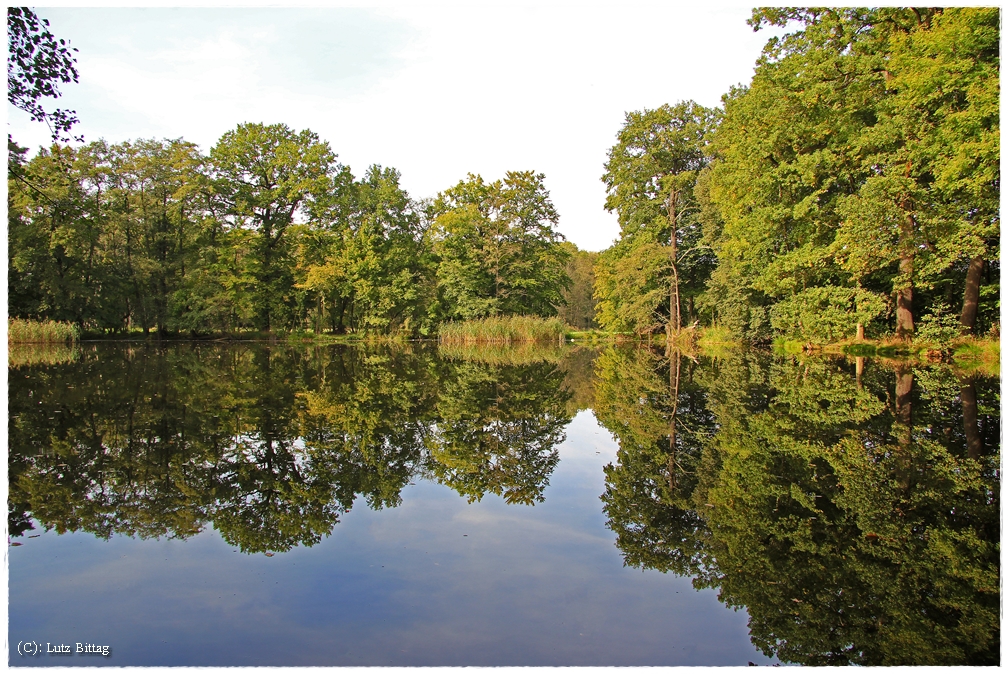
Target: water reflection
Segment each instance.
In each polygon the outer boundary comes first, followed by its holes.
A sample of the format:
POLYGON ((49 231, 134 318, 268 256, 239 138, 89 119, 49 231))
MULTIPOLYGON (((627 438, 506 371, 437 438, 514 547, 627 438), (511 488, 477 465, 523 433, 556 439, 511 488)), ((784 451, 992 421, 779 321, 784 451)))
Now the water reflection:
POLYGON ((999 418, 998 381, 955 372, 947 366, 919 367, 905 363, 786 358, 751 352, 701 364, 677 354, 667 358, 645 349, 603 353, 598 362, 598 418, 619 440, 618 464, 606 468, 605 510, 627 564, 694 576, 694 586, 717 588, 725 605, 748 609, 752 642, 766 654, 802 664, 997 664, 999 657, 999 418))
POLYGON ((606 467, 602 509, 626 565, 692 577, 695 588, 714 588, 723 604, 748 611, 751 642, 768 656, 802 664, 994 664, 999 656, 999 382, 995 378, 938 365, 836 358, 795 358, 744 350, 712 359, 635 347, 603 350, 446 348, 422 345, 369 348, 199 344, 159 348, 101 345, 75 350, 72 357, 9 361, 9 532, 17 539, 38 523, 48 530, 188 539, 210 525, 236 550, 269 554, 317 544, 361 498, 373 511, 399 506, 405 486, 422 479, 445 484, 471 503, 495 494, 511 505, 543 502, 568 425, 577 411, 590 408, 618 442, 616 460, 606 467))
POLYGON ((565 368, 553 360, 526 358, 524 363, 501 364, 478 359, 440 358, 429 349, 273 348, 264 345, 196 346, 162 348, 94 348, 66 366, 10 369, 10 530, 14 537, 29 529, 31 517, 59 532, 84 530, 106 539, 116 534, 189 538, 211 522, 225 540, 246 552, 286 551, 298 544, 311 546, 327 535, 361 495, 373 509, 398 506, 402 487, 419 476, 434 478, 472 500, 493 492, 514 503, 538 503, 558 460, 557 447, 571 418, 565 368))

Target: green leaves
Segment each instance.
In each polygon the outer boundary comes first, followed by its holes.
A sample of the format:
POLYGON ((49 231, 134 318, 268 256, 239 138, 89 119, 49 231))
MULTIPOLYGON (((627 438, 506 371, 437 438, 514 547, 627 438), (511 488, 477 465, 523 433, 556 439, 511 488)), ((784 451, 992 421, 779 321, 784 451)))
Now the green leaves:
POLYGON ((53 142, 70 140, 65 136, 78 121, 75 111, 58 109, 48 112, 42 107, 41 98, 60 98, 59 83, 78 82, 75 51, 65 40, 56 38, 50 31, 48 20, 40 18, 27 7, 7 7, 8 55, 8 102, 31 115, 32 121, 44 121, 51 129, 53 142))
POLYGON ((503 179, 488 184, 479 176, 473 176, 438 195, 432 207, 433 225, 430 234, 433 252, 438 257, 437 282, 446 318, 472 319, 501 314, 552 316, 563 302, 563 293, 569 283, 565 267, 571 253, 560 245, 563 237, 554 230, 559 218, 544 184, 545 176, 531 172, 508 172, 503 179))
POLYGON ((680 327, 678 317, 683 298, 697 296, 710 269, 712 258, 702 246, 697 203, 694 188, 699 172, 707 165, 706 143, 718 120, 718 113, 689 100, 673 106, 663 105, 659 109, 629 112, 615 144, 609 151, 602 179, 607 189, 606 210, 618 212, 621 231, 619 242, 604 253, 598 264, 595 296, 598 300, 599 323, 608 330, 647 333, 670 321, 680 327))

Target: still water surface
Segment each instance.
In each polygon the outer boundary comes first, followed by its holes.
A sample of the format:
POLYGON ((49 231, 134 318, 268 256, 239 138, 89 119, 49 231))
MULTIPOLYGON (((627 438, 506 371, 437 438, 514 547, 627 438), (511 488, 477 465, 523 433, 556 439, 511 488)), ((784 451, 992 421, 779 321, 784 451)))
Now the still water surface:
POLYGON ((101 344, 53 357, 12 357, 9 372, 9 638, 11 665, 737 665, 749 663, 976 664, 998 662, 999 380, 942 366, 790 357, 751 352, 697 359, 636 348, 532 350, 267 346, 260 344, 139 346, 101 344), (18 655, 18 643, 110 645, 111 656, 18 655))

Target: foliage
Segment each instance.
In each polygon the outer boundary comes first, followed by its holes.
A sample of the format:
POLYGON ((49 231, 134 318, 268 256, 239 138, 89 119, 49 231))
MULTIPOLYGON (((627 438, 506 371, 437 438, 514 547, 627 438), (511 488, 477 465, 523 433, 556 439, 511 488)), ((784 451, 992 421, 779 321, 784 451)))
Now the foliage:
POLYGON ((902 8, 756 10, 751 25, 798 26, 794 31, 768 42, 751 84, 726 95, 724 118, 711 143, 716 158, 710 168, 705 218, 718 259, 707 307, 740 297, 745 306, 732 308, 729 323, 744 336, 759 339, 768 335, 744 315, 816 287, 858 288, 894 296, 897 335, 912 335, 914 318, 938 298, 977 292, 964 282, 971 260, 996 260, 998 217, 998 14, 996 10, 961 8, 919 10, 902 8))
POLYGON ((780 333, 814 341, 822 340, 833 341, 851 336, 851 325, 868 324, 887 310, 886 300, 877 294, 858 288, 846 288, 831 286, 813 287, 797 293, 774 305, 770 313, 772 327, 780 333))
POLYGON ((27 7, 7 7, 8 55, 8 102, 18 108, 30 114, 32 121, 43 121, 49 126, 54 142, 65 140, 65 136, 78 121, 75 111, 58 109, 47 112, 39 101, 45 98, 59 98, 61 94, 58 87, 60 83, 78 82, 75 52, 64 39, 58 39, 50 32, 48 20, 40 18, 27 7))
POLYGON ((431 207, 433 226, 430 234, 433 252, 438 257, 437 284, 445 318, 466 320, 502 314, 555 315, 570 281, 564 269, 571 254, 560 245, 563 237, 554 230, 559 218, 545 187, 543 174, 511 171, 502 179, 487 184, 480 176, 472 175, 439 195, 431 207))

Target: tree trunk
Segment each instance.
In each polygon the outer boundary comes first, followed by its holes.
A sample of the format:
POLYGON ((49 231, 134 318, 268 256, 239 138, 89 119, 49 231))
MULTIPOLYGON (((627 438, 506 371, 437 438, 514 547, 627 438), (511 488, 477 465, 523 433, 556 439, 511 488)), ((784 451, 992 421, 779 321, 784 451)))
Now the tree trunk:
POLYGON ((912 283, 913 261, 913 252, 908 252, 901 255, 899 267, 901 277, 903 277, 902 286, 896 290, 896 338, 904 341, 912 339, 914 331, 912 304, 913 287, 912 283))
POLYGON ((856 326, 856 339, 859 341, 863 341, 865 337, 864 336, 864 327, 863 323, 858 322, 856 326))
POLYGON ((963 305, 960 321, 961 325, 960 334, 969 335, 974 333, 979 301, 979 287, 985 262, 982 256, 977 256, 971 260, 967 272, 963 305))
POLYGON ((978 459, 982 456, 984 447, 982 437, 979 430, 977 395, 975 386, 972 378, 962 378, 961 383, 961 393, 960 397, 963 411, 964 428, 967 444, 967 453, 970 459, 978 459))
POLYGON ((672 276, 670 285, 669 308, 670 315, 668 332, 670 337, 674 332, 678 332, 681 327, 679 293, 679 282, 677 266, 678 253, 677 248, 677 215, 676 208, 677 192, 673 189, 667 200, 667 208, 670 227, 669 251, 672 268, 672 276))

